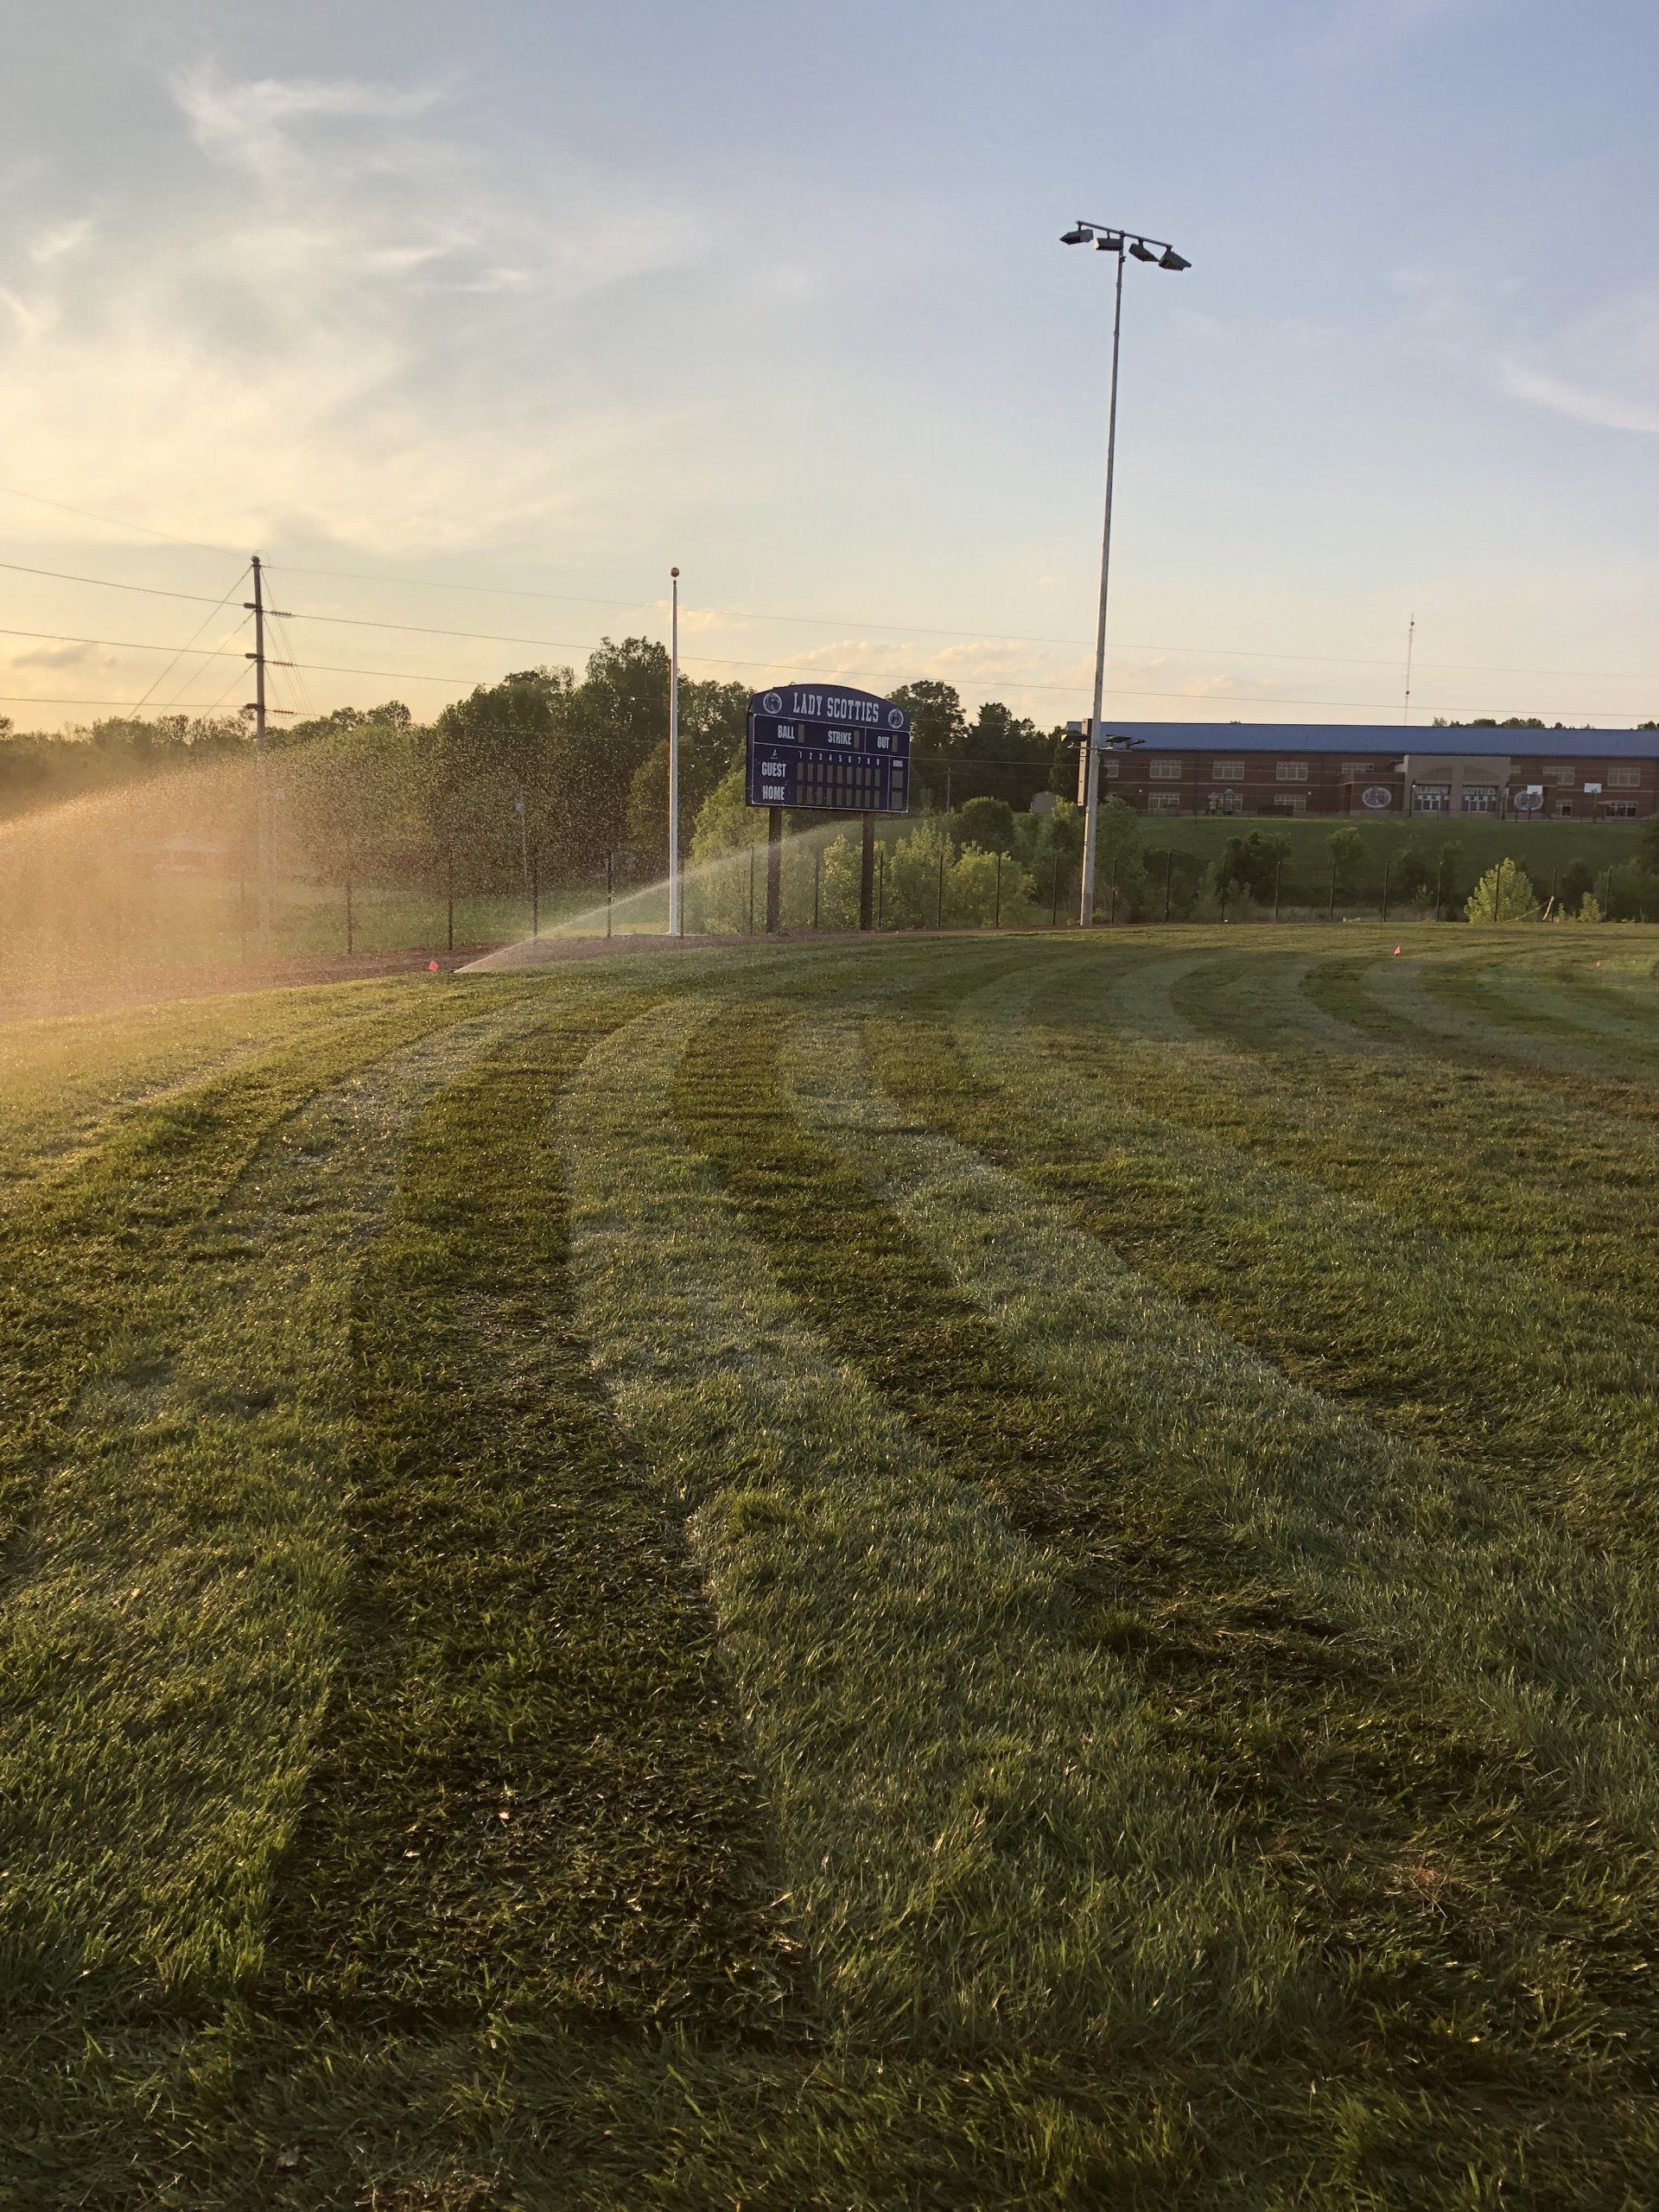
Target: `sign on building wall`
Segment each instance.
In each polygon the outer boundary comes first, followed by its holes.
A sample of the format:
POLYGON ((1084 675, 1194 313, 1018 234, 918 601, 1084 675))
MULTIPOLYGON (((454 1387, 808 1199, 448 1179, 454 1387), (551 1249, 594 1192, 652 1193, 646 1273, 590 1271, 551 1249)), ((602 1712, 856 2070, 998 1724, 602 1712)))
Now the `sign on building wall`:
POLYGON ((904 709, 874 694, 845 687, 779 686, 753 695, 749 709, 746 797, 748 805, 862 813, 903 814, 908 812, 910 720, 904 709))

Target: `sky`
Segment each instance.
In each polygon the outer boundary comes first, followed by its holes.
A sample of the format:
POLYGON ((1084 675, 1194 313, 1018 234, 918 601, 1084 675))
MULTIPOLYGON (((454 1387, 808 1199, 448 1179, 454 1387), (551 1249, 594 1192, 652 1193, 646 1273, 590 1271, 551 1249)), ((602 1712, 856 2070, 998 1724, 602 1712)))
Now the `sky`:
POLYGON ((21 728, 74 725, 127 705, 235 708, 249 696, 240 569, 258 550, 287 621, 276 696, 294 711, 404 698, 420 715, 513 668, 581 661, 602 635, 665 635, 669 569, 680 566, 686 672, 753 683, 809 671, 878 690, 931 675, 1052 725, 1089 710, 1115 261, 1058 242, 1078 217, 1171 239, 1192 267, 1126 270, 1107 706, 1125 718, 1398 721, 1413 620, 1412 721, 1493 713, 1613 725, 1659 716, 1659 18, 1651 0, 1026 0, 565 4, 557 0, 289 0, 275 10, 196 0, 58 0, 11 16, 0 110, 0 712, 21 728))

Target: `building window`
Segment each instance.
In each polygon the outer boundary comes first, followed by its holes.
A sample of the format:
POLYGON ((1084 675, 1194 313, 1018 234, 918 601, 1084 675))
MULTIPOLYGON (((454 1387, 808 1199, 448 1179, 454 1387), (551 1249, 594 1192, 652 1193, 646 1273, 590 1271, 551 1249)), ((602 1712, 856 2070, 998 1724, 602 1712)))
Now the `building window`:
POLYGON ((1465 814, 1496 814, 1499 802, 1499 788, 1497 785, 1465 784, 1463 788, 1460 810, 1465 814))
POLYGON ((1182 803, 1179 793, 1166 791, 1154 791, 1147 794, 1146 804, 1147 811, 1151 814, 1173 815, 1180 813, 1182 803))
POLYGON ((1616 819, 1629 819, 1637 817, 1638 809, 1636 802, 1629 800, 1603 801, 1599 810, 1603 818, 1616 819))
POLYGON ((1232 815, 1241 810, 1241 802, 1238 794, 1230 787, 1219 791, 1212 791, 1208 797, 1208 810, 1211 814, 1232 815))
POLYGON ((1275 763, 1275 776, 1278 782, 1306 782, 1308 779, 1308 765, 1306 760, 1281 760, 1275 763))
POLYGON ((1108 752, 1102 754, 1102 766, 1103 774, 1109 779, 1114 779, 1119 776, 1121 769, 1121 761, 1116 754, 1108 752))
POLYGON ((1216 760, 1211 762, 1211 779, 1221 781, 1242 781, 1245 774, 1245 763, 1239 760, 1216 760))
POLYGON ((1425 813, 1443 813, 1450 811, 1451 787, 1448 783, 1417 783, 1413 785, 1411 797, 1413 811, 1425 813))
POLYGON ((1306 814, 1308 802, 1306 793, 1283 793, 1273 795, 1270 804, 1273 812, 1286 815, 1306 814))
POLYGON ((1609 788, 1630 789, 1638 787, 1640 783, 1640 769, 1635 765, 1615 766, 1609 767, 1605 779, 1609 788))
POLYGON ((1344 779, 1349 780, 1357 780, 1369 777, 1371 772, 1370 763, 1363 761, 1350 761, 1341 763, 1341 774, 1344 779))
POLYGON ((1167 758, 1154 758, 1147 763, 1147 772, 1150 779, 1156 780, 1178 780, 1181 775, 1182 765, 1179 760, 1167 758))
POLYGON ((1575 771, 1572 764, 1550 764, 1541 766, 1538 772, 1540 781, 1548 784, 1572 785, 1575 781, 1575 771))

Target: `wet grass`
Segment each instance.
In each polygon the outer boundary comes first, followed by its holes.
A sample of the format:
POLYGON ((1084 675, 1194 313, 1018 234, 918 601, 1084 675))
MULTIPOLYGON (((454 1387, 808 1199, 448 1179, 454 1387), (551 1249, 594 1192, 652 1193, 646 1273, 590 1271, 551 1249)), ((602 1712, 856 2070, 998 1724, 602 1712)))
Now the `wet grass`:
POLYGON ((4 1077, 7 1580, 0 1623, 1 2205, 118 2212, 872 2208, 1638 2208, 1659 2165, 1659 1826, 1656 1336, 1649 1319, 1655 1085, 1651 957, 1635 933, 1417 932, 1374 944, 1351 929, 747 951, 539 978, 348 987, 152 1018, 35 1026, 4 1077))

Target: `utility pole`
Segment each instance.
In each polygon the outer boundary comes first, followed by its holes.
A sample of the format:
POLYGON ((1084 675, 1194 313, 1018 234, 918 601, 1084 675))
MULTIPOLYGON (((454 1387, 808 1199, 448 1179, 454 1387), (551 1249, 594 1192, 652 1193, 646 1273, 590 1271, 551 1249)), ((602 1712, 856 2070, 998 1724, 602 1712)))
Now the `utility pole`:
POLYGON ((253 599, 243 604, 255 617, 255 650, 245 656, 254 663, 256 690, 253 708, 256 744, 257 947, 260 960, 269 957, 271 916, 271 824, 267 746, 265 619, 267 613, 279 613, 264 606, 262 558, 256 553, 251 557, 253 599))
POLYGON ((680 872, 679 790, 679 707, 677 636, 677 598, 679 570, 676 566, 671 569, 671 690, 670 694, 668 788, 668 936, 678 938, 683 933, 680 872))
POLYGON ((255 664, 256 817, 257 950, 261 963, 268 957, 270 918, 269 791, 268 782, 264 600, 262 559, 257 553, 251 558, 253 599, 251 604, 255 618, 256 646, 252 658, 255 664))

